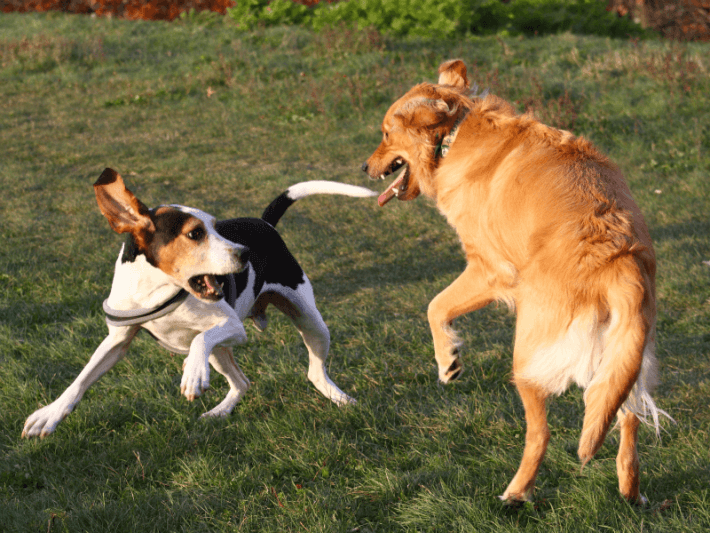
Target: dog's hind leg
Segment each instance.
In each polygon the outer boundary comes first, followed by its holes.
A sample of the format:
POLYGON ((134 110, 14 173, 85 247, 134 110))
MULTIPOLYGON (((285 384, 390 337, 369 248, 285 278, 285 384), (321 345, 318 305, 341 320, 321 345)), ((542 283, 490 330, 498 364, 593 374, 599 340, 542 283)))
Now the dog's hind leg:
POLYGON ((431 301, 428 307, 428 318, 433 337, 435 356, 438 366, 439 379, 443 384, 459 377, 462 371, 462 366, 459 359, 459 345, 451 328, 451 323, 455 318, 485 306, 495 299, 495 295, 489 283, 485 272, 469 263, 466 269, 454 282, 431 301))
POLYGON ((526 432, 524 453, 518 471, 504 493, 500 498, 505 501, 529 501, 532 492, 537 474, 545 454, 550 435, 546 419, 546 400, 548 393, 538 386, 520 380, 515 382, 524 406, 527 427, 526 432))
POLYGON ((616 459, 617 471, 619 482, 619 489, 621 493, 627 500, 642 503, 646 503, 645 499, 640 493, 639 466, 639 461, 637 448, 638 438, 638 429, 640 422, 638 418, 634 413, 628 411, 623 413, 619 411, 620 437, 620 441, 618 454, 616 459))
POLYGON ((311 285, 306 278, 306 283, 300 285, 295 292, 289 289, 281 289, 277 292, 268 292, 268 301, 289 317, 296 327, 301 335, 309 353, 309 363, 308 378, 321 393, 335 403, 341 405, 355 401, 346 394, 331 380, 326 371, 325 362, 329 351, 330 341, 329 331, 318 310, 315 305, 315 301, 311 285))
POLYGON ((250 385, 249 381, 238 366, 233 357, 233 352, 231 347, 216 346, 213 350, 209 357, 209 363, 221 374, 226 378, 230 386, 230 390, 224 400, 213 409, 203 414, 200 418, 211 417, 224 417, 228 416, 247 391, 250 385))

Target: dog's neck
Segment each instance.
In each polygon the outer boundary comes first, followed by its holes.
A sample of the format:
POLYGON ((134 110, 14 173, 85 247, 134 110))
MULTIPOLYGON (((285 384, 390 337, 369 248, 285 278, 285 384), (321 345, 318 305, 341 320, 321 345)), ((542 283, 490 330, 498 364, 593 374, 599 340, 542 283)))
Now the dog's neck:
POLYGON ((130 260, 126 260, 127 245, 124 244, 115 265, 115 269, 111 291, 106 303, 111 309, 120 311, 141 310, 149 310, 159 307, 179 293, 183 288, 177 284, 175 280, 161 270, 151 265, 144 254, 137 254, 130 260))
POLYGON ((444 158, 447 154, 455 141, 462 123, 468 115, 469 111, 468 109, 464 109, 458 117, 449 133, 435 146, 435 156, 437 157, 444 158))

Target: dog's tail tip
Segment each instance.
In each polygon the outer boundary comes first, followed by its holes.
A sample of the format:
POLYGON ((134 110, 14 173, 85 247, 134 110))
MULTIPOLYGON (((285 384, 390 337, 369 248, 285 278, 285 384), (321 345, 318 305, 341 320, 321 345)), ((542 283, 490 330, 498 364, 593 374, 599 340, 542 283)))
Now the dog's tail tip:
POLYGON ((264 211, 261 218, 274 227, 289 207, 298 200, 311 195, 320 194, 342 195, 361 198, 377 196, 378 193, 367 188, 343 183, 323 180, 312 180, 294 184, 270 203, 264 211))
POLYGON ((656 434, 657 438, 661 439, 661 425, 660 420, 662 416, 667 419, 673 424, 677 424, 676 420, 668 413, 664 410, 657 407, 649 392, 644 389, 637 391, 635 386, 626 402, 621 407, 621 411, 630 411, 644 424, 654 429, 656 434))
POLYGON ((324 180, 312 180, 294 184, 287 189, 286 193, 290 199, 295 200, 308 196, 316 194, 323 194, 344 195, 354 197, 370 197, 377 196, 378 193, 369 189, 364 187, 337 182, 324 180))

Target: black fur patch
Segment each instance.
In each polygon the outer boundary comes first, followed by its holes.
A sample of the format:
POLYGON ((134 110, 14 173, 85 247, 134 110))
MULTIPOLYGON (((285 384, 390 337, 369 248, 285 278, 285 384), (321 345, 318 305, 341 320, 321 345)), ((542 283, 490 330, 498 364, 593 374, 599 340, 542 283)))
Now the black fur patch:
POLYGON ((264 211, 261 218, 272 226, 275 226, 286 211, 296 200, 289 197, 288 192, 284 192, 272 201, 264 211))
MULTIPOLYGON (((216 227, 218 233, 229 241, 249 247, 249 261, 255 273, 254 297, 258 295, 265 283, 275 283, 295 289, 305 281, 304 272, 287 248, 284 242, 276 230, 269 224, 263 220, 255 218, 238 218, 217 222, 216 227)), ((239 294, 246 286, 248 275, 248 269, 243 272, 235 275, 235 280, 239 294)))
POLYGON ((128 237, 122 258, 122 263, 131 262, 135 261, 136 257, 141 254, 145 255, 148 262, 153 266, 157 266, 157 254, 159 249, 167 245, 182 234, 184 225, 190 219, 194 216, 173 208, 166 209, 158 215, 154 214, 160 208, 150 209, 149 213, 155 227, 155 232, 144 234, 145 242, 143 247, 139 247, 132 235, 128 237))
POLYGON ((155 229, 154 238, 151 244, 154 250, 162 247, 168 244, 182 234, 185 223, 190 219, 195 218, 191 215, 173 208, 170 208, 163 211, 158 215, 155 215, 153 210, 151 213, 155 229))
POLYGON ((142 253, 138 247, 132 235, 128 233, 128 235, 124 242, 125 242, 122 256, 121 257, 121 263, 131 263, 135 261, 138 255, 142 253))

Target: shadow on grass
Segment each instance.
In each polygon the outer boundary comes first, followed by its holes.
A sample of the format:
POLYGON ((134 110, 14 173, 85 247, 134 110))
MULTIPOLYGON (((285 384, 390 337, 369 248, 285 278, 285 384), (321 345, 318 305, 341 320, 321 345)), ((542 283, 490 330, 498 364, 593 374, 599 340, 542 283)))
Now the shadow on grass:
POLYGON ((0 321, 17 331, 24 329, 29 325, 40 327, 55 324, 64 324, 74 322, 77 318, 84 319, 89 318, 98 312, 102 312, 102 301, 107 296, 108 290, 105 296, 96 294, 79 299, 63 300, 59 303, 46 303, 18 301, 12 305, 0 307, 0 321))
MULTIPOLYGON (((654 242, 661 243, 668 241, 680 240, 689 237, 696 238, 703 238, 710 233, 710 221, 706 220, 699 220, 697 219, 692 221, 653 227, 651 231, 653 236, 654 242)), ((707 254, 710 254, 710 250, 701 250, 707 254)), ((704 213, 698 213, 699 216, 704 216, 704 213)))

